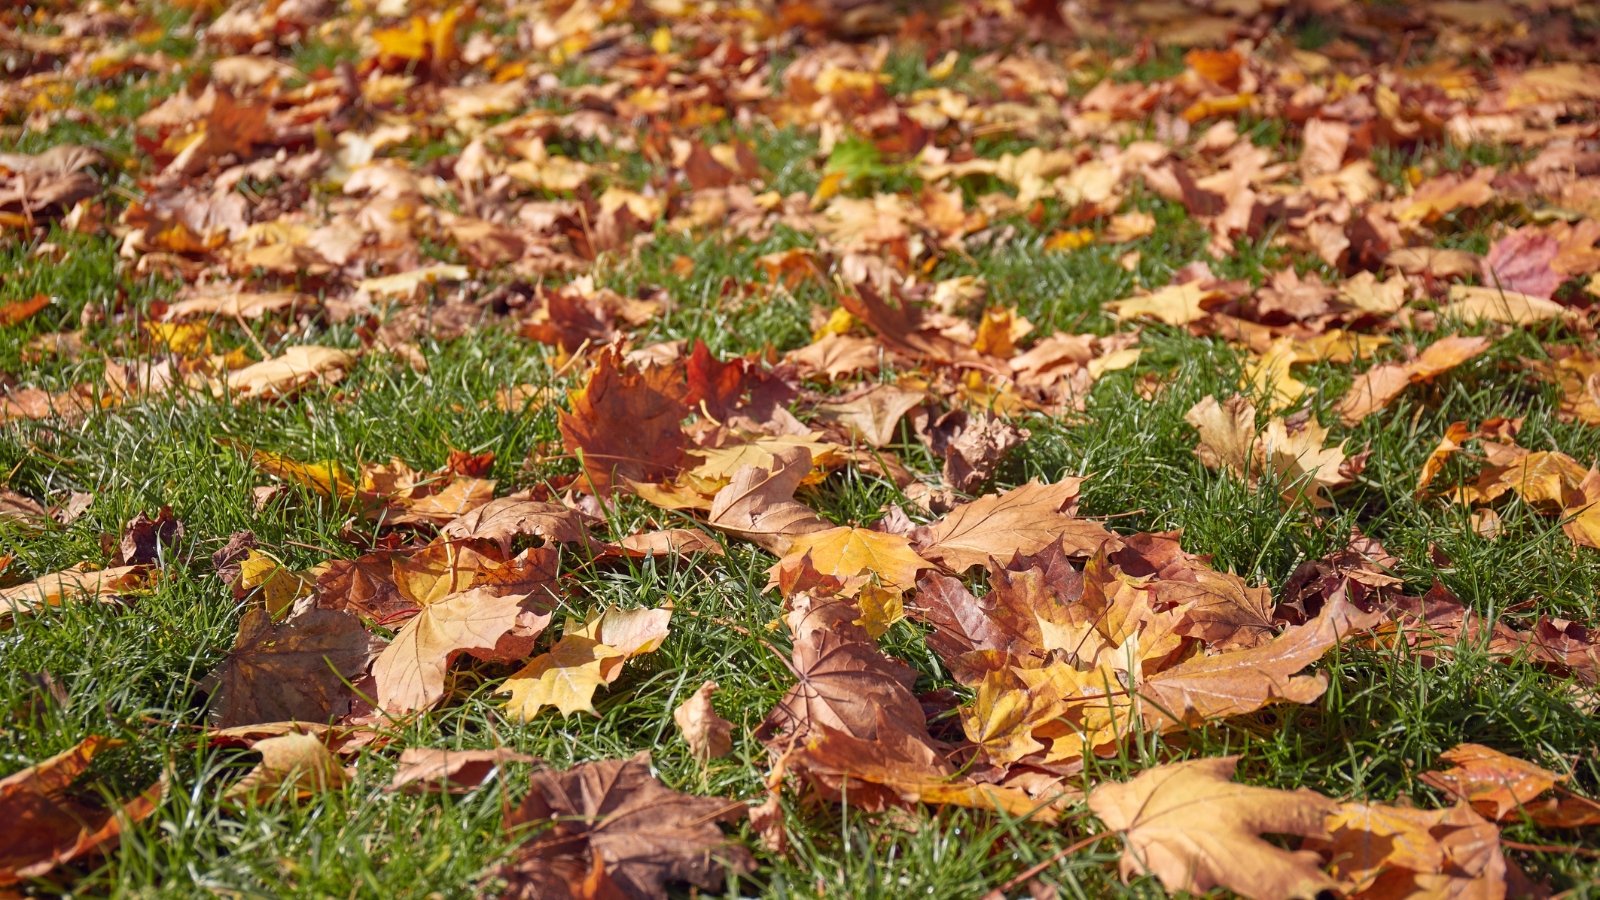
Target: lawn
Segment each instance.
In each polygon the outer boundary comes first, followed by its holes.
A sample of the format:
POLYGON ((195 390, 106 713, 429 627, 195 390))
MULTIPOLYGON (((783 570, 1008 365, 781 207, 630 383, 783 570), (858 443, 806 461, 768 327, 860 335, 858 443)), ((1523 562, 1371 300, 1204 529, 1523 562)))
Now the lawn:
POLYGON ((1600 290, 1600 16, 1581 4, 1219 4, 882 3, 546 0, 524 3, 46 2, 0 10, 0 17, 0 601, 0 896, 25 896, 1164 896, 1168 894, 1600 896, 1600 358, 1594 331, 1600 290))

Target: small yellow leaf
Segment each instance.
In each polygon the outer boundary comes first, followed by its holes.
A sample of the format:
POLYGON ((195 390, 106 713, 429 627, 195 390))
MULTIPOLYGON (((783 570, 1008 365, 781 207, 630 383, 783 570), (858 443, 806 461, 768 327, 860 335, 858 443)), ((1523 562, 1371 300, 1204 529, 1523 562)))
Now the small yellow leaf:
POLYGON ((571 634, 563 636, 551 650, 535 658, 507 680, 497 692, 512 695, 506 705, 507 713, 518 719, 530 720, 545 707, 554 706, 565 716, 580 711, 596 713, 593 706, 593 693, 606 681, 603 672, 606 663, 621 656, 620 652, 589 638, 571 634))

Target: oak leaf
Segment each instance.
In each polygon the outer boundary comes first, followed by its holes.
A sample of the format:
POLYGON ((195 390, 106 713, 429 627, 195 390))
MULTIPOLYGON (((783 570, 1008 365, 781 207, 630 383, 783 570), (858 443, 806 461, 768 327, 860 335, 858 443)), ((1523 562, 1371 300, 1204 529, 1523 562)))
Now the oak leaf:
POLYGON ((1101 784, 1090 793, 1088 807, 1108 828, 1121 833, 1125 846, 1120 868, 1124 878, 1147 873, 1155 875, 1168 890, 1200 894, 1222 887, 1246 897, 1274 898, 1311 897, 1336 887, 1336 882, 1321 870, 1316 853, 1284 850, 1263 838, 1269 834, 1317 837, 1325 834, 1324 820, 1337 809, 1333 800, 1307 790, 1286 791, 1236 784, 1232 779, 1239 757, 1233 756, 1165 764, 1143 772, 1128 782, 1101 784))

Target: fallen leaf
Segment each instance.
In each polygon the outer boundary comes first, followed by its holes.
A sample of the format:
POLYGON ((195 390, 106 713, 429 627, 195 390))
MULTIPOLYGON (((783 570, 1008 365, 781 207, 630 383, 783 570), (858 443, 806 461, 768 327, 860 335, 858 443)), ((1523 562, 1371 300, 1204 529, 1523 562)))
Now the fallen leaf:
POLYGON ((160 783, 119 806, 108 806, 87 792, 71 790, 100 752, 121 743, 99 736, 89 736, 70 749, 0 779, 0 889, 7 889, 31 879, 41 878, 61 866, 95 856, 115 847, 125 826, 148 818, 156 809, 165 791, 160 783))
POLYGON ((1067 478, 1053 484, 1031 482, 1001 494, 984 496, 954 509, 932 525, 919 528, 911 535, 913 544, 924 557, 958 572, 987 564, 992 557, 1036 553, 1059 539, 1069 554, 1088 555, 1110 535, 1099 523, 1074 517, 1082 478, 1067 478))
POLYGON ((410 747, 402 751, 394 774, 386 790, 413 793, 465 793, 487 782, 497 771, 508 763, 537 763, 537 758, 502 747, 485 750, 410 747))
POLYGON ((32 612, 45 607, 58 606, 70 600, 84 600, 115 604, 119 598, 147 587, 153 580, 158 571, 147 565, 127 565, 98 570, 72 568, 41 576, 29 582, 0 590, 0 620, 21 613, 32 612))
POLYGON ((932 565, 913 551, 906 537, 857 527, 844 526, 802 535, 794 539, 783 557, 769 572, 768 588, 778 585, 782 573, 799 565, 803 559, 821 574, 836 577, 855 593, 868 584, 874 584, 886 590, 902 592, 914 586, 917 572, 932 565))
POLYGON ((290 733, 281 736, 264 738, 251 745, 251 749, 262 755, 260 762, 224 794, 225 799, 237 802, 263 803, 282 793, 291 802, 302 800, 343 787, 349 779, 338 758, 330 752, 322 737, 311 734, 290 733))
POLYGON ((549 651, 536 657, 506 680, 496 692, 511 695, 505 707, 510 715, 525 721, 530 720, 546 707, 555 707, 565 716, 582 711, 598 715, 593 706, 593 695, 598 688, 607 683, 606 672, 609 663, 620 663, 626 654, 584 636, 569 634, 563 636, 549 651))
POLYGON ((508 829, 548 823, 549 827, 534 832, 495 873, 510 884, 504 897, 532 900, 573 895, 573 887, 584 882, 583 897, 665 897, 670 884, 690 884, 708 892, 722 889, 729 873, 740 874, 754 870, 754 860, 744 848, 726 840, 716 823, 744 818, 744 804, 719 798, 700 798, 670 790, 650 774, 650 756, 646 753, 627 759, 585 763, 563 772, 547 770, 533 773, 531 793, 505 818, 508 829))
POLYGON ((805 447, 795 447, 776 454, 771 468, 747 466, 735 472, 728 485, 719 490, 713 499, 707 521, 712 527, 749 540, 774 553, 785 554, 797 537, 828 530, 831 526, 813 510, 794 499, 794 493, 811 469, 811 454, 805 447))
POLYGON ((515 497, 504 497, 493 500, 454 519, 441 527, 440 534, 445 538, 490 540, 498 544, 503 553, 509 554, 516 537, 538 537, 547 542, 574 544, 587 547, 591 540, 585 516, 577 510, 558 503, 537 501, 515 497))
POLYGON ((1414 359, 1404 363, 1388 363, 1375 366, 1358 376, 1338 405, 1337 411, 1342 421, 1349 427, 1357 424, 1374 412, 1386 408, 1410 385, 1429 382, 1488 349, 1491 343, 1489 338, 1452 336, 1441 339, 1431 344, 1414 359))
POLYGON ((470 650, 491 651, 517 623, 525 596, 499 594, 494 589, 479 587, 427 605, 405 625, 372 664, 379 707, 394 714, 431 708, 446 694, 446 673, 453 658, 470 650))
POLYGON ((680 423, 689 410, 665 384, 671 376, 666 370, 653 368, 642 372, 623 362, 619 351, 609 348, 599 355, 584 387, 570 394, 571 411, 559 414, 559 428, 568 449, 580 454, 589 486, 598 494, 608 495, 617 483, 657 481, 677 468, 685 442, 680 423))
POLYGON ((673 717, 681 735, 689 746, 692 756, 703 766, 711 759, 727 755, 732 749, 732 724, 718 715, 712 705, 711 699, 717 688, 715 681, 705 681, 692 696, 673 711, 673 717))
POLYGON ((211 695, 211 718, 216 727, 227 728, 277 721, 331 722, 348 714, 357 696, 349 685, 362 676, 382 644, 368 633, 353 613, 311 608, 276 625, 267 609, 255 608, 245 612, 231 652, 203 683, 211 695))
POLYGON ((1322 870, 1316 853, 1285 850, 1266 840, 1263 835, 1324 836, 1324 821, 1338 809, 1334 801, 1308 790, 1284 791, 1238 784, 1231 780, 1239 759, 1237 755, 1167 764, 1148 769, 1126 783, 1103 783, 1090 793, 1088 807, 1110 829, 1121 833, 1125 846, 1120 869, 1125 880, 1137 874, 1154 874, 1169 891, 1204 893, 1220 887, 1247 897, 1274 898, 1311 897, 1336 888, 1337 883, 1322 870))

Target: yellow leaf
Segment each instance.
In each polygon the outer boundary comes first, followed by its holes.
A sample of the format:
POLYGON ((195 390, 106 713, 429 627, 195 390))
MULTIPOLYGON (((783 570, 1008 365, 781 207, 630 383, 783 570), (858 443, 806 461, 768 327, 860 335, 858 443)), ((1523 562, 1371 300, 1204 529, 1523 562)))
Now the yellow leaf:
POLYGON ((330 460, 324 460, 312 463, 301 462, 280 454, 257 450, 252 452, 253 463, 260 469, 270 475, 305 486, 322 495, 342 499, 353 499, 357 491, 357 485, 346 475, 338 464, 330 460))
POLYGON ((873 579, 881 589, 902 592, 914 586, 917 571, 934 566, 912 550, 906 537, 857 527, 845 526, 796 537, 786 555, 769 572, 772 580, 768 587, 777 584, 777 573, 786 568, 799 566, 809 554, 811 564, 820 573, 837 577, 849 584, 854 581, 856 589, 873 579))
POLYGON ((895 623, 905 618, 902 593, 868 585, 862 591, 858 598, 861 615, 854 623, 862 626, 874 640, 880 637, 895 623))
POLYGON ((535 658, 526 666, 511 676, 497 692, 512 695, 506 706, 509 715, 524 720, 530 720, 547 706, 554 706, 565 716, 578 711, 594 713, 593 694, 606 680, 603 673, 605 664, 622 656, 616 650, 586 637, 570 634, 564 636, 550 651, 535 658))
POLYGON ((281 616, 298 599, 310 593, 314 581, 289 569, 272 557, 252 549, 240 564, 237 587, 241 592, 260 588, 266 608, 274 617, 281 616))
POLYGON ((211 347, 206 325, 199 323, 147 322, 143 325, 154 341, 172 352, 182 356, 190 357, 210 353, 211 347))

